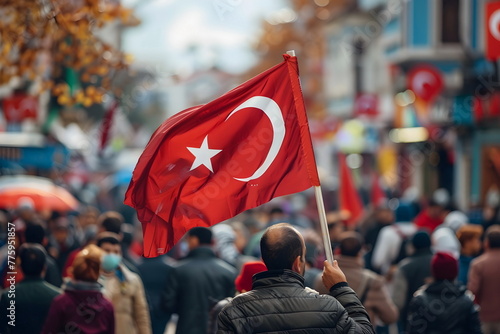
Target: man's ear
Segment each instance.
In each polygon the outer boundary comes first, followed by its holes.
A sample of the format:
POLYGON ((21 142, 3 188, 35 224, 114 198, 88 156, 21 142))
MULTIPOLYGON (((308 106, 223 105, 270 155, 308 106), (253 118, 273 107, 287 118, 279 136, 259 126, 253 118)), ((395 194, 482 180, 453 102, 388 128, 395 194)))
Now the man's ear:
POLYGON ((301 260, 301 256, 297 256, 292 265, 292 270, 297 273, 301 274, 301 265, 302 261, 301 260))

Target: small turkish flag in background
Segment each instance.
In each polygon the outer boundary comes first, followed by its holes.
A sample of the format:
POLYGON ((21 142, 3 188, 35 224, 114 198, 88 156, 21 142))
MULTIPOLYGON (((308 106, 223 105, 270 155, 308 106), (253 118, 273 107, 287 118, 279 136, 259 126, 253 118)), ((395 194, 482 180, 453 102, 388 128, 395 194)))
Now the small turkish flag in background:
POLYGON ((184 110, 165 121, 154 133, 138 162, 125 197, 125 204, 134 207, 143 226, 144 244, 144 256, 152 257, 168 252, 189 229, 198 226, 208 227, 232 217, 245 210, 261 205, 276 197, 302 191, 312 186, 318 186, 319 182, 298 75, 297 58, 284 54, 285 61, 250 80, 208 104, 184 110))
POLYGON ((353 225, 357 224, 362 216, 364 211, 363 204, 355 186, 351 174, 350 169, 347 165, 345 156, 343 154, 339 154, 339 165, 340 177, 339 198, 340 210, 344 213, 346 213, 348 217, 346 220, 347 225, 353 225))
POLYGON ((486 58, 491 60, 495 60, 500 58, 500 2, 491 2, 486 4, 486 58))

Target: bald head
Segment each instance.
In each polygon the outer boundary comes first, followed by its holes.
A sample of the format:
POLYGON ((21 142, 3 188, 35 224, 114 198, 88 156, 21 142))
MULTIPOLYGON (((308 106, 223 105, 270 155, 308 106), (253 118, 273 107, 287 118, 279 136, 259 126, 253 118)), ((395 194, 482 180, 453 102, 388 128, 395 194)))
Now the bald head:
MULTIPOLYGON (((269 270, 278 270, 285 269, 294 270, 294 264, 298 258, 305 263, 304 255, 305 253, 305 247, 303 238, 297 230, 290 225, 285 223, 279 223, 268 228, 262 237, 260 244, 262 257, 263 260, 269 270)), ((302 274, 303 273, 296 270, 296 271, 302 274)))

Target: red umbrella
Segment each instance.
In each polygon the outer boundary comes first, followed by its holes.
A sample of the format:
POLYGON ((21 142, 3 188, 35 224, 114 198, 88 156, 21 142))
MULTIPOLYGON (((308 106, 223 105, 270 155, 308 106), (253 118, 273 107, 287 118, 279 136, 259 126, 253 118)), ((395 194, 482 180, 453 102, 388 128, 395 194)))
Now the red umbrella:
POLYGON ((38 211, 48 209, 56 211, 67 211, 76 210, 79 204, 75 197, 65 189, 54 184, 51 180, 32 176, 18 176, 14 177, 0 177, 0 207, 13 209, 18 207, 20 200, 24 198, 30 198, 34 203, 34 208, 38 211))

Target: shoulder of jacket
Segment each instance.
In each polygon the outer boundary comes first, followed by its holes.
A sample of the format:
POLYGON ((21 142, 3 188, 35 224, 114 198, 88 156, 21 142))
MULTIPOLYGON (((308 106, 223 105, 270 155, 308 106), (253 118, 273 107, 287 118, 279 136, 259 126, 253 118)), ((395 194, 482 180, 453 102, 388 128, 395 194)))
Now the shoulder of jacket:
POLYGON ((126 280, 133 283, 142 282, 142 281, 139 275, 138 274, 131 271, 125 266, 124 265, 120 267, 120 268, 125 277, 126 280))

